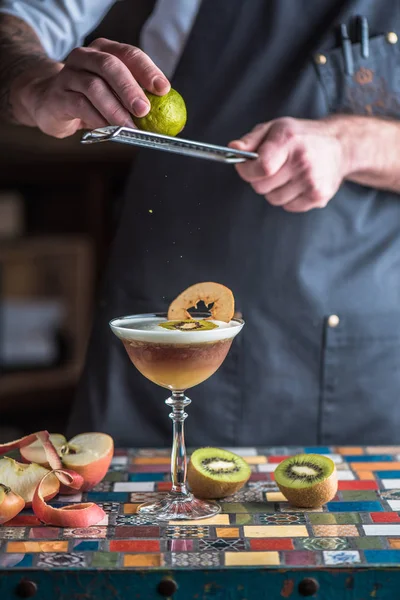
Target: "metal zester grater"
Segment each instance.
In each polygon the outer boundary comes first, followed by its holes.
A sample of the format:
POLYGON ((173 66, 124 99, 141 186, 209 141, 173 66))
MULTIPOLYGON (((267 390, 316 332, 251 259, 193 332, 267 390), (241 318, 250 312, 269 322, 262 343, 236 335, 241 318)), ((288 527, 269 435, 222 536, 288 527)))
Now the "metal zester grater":
POLYGON ((226 147, 209 144, 147 132, 127 127, 109 126, 107 127, 95 129, 84 134, 80 143, 86 144, 109 141, 130 144, 136 146, 176 153, 183 155, 228 163, 239 163, 251 159, 259 158, 257 154, 252 152, 246 152, 226 147))

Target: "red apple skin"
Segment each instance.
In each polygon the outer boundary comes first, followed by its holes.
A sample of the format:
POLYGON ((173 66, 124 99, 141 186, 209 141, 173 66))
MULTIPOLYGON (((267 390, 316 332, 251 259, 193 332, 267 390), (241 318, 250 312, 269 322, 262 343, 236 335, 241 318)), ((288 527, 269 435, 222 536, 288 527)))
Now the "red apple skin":
MULTIPOLYGON (((88 527, 97 524, 105 518, 106 514, 103 509, 93 503, 89 503, 69 505, 59 508, 52 507, 48 505, 43 497, 41 490, 46 479, 51 473, 49 472, 41 481, 35 490, 32 503, 33 510, 35 514, 40 520, 46 524, 62 527, 88 527)), ((80 476, 77 477, 75 473, 63 470, 56 473, 69 477, 72 486, 76 489, 80 487, 82 482, 80 476)))
MULTIPOLYGON (((81 475, 84 479, 84 483, 81 489, 84 492, 89 491, 99 483, 104 478, 108 471, 113 455, 113 448, 110 448, 110 450, 106 455, 95 461, 86 465, 79 466, 75 464, 71 465, 68 462, 68 454, 63 459, 63 464, 67 468, 72 470, 81 475)), ((63 485, 61 485, 60 492, 70 494, 75 492, 63 485)))
POLYGON ((12 519, 22 511, 25 506, 25 502, 22 497, 15 493, 9 488, 6 489, 10 491, 5 491, 5 496, 3 501, 0 505, 0 524, 6 523, 12 519))
MULTIPOLYGON (((54 498, 60 492, 61 488, 61 483, 55 490, 44 496, 45 501, 48 501, 54 498)), ((26 501, 26 508, 28 508, 32 507, 32 501, 28 501, 27 503, 26 501)), ((74 493, 76 493, 76 490, 74 490, 74 493)))

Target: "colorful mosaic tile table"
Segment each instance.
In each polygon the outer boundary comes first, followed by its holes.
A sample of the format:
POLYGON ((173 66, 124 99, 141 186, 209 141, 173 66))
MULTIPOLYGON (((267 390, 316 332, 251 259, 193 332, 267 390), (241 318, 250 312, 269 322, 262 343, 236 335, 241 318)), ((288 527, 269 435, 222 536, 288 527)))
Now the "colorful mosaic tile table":
MULTIPOLYGON (((171 597, 184 600, 196 599, 233 600, 298 598, 314 594, 321 599, 394 599, 400 597, 400 447, 243 448, 235 450, 251 464, 252 476, 246 488, 222 502, 222 514, 203 521, 156 523, 147 517, 136 514, 137 504, 164 495, 169 489, 169 450, 116 450, 111 468, 103 482, 82 498, 100 503, 107 515, 103 523, 86 529, 65 529, 43 526, 30 510, 26 510, 6 525, 0 527, 0 600, 33 596, 41 600, 91 600, 96 598, 120 600, 171 597), (337 496, 320 510, 291 509, 274 483, 274 469, 282 458, 302 451, 327 454, 336 462, 340 487, 337 496)), ((81 494, 71 497, 59 497, 54 505, 81 501, 81 494)))

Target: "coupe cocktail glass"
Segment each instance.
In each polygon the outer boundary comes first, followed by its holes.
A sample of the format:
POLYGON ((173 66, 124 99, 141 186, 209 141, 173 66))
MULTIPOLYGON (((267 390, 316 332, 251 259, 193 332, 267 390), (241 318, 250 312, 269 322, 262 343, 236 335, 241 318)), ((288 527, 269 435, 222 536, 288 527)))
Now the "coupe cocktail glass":
MULTIPOLYGON (((172 490, 162 500, 143 504, 138 508, 138 513, 145 513, 160 521, 207 518, 219 512, 221 507, 215 502, 197 499, 188 491, 186 483, 186 473, 187 461, 184 434, 184 421, 187 416, 185 409, 192 401, 184 395, 186 390, 206 380, 221 366, 235 337, 243 327, 244 322, 240 319, 233 319, 228 323, 214 322, 219 326, 214 329, 190 331, 171 330, 161 327, 160 323, 167 321, 167 314, 160 313, 128 316, 114 319, 110 322, 110 326, 115 335, 121 340, 132 362, 145 377, 157 384, 170 390, 173 394, 165 402, 172 410, 170 414, 173 424, 173 441, 171 459, 171 468, 172 490)), ((196 314, 195 319, 209 318, 208 314, 196 314)))

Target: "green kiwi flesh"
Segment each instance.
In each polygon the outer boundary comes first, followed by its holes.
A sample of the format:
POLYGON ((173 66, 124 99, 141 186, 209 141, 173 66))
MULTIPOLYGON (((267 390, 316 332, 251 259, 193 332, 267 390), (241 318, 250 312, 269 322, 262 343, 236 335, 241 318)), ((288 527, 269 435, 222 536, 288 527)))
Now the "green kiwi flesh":
POLYGON ((337 475, 335 463, 328 457, 316 454, 300 454, 284 460, 279 464, 274 473, 275 481, 282 493, 293 506, 308 508, 318 508, 333 499, 337 492, 337 475))
POLYGON ((197 331, 208 330, 213 329, 219 326, 210 321, 204 320, 187 319, 180 321, 168 321, 160 323, 159 322, 159 326, 169 330, 192 331, 197 331))
POLYGON ((239 456, 226 450, 210 447, 197 449, 192 455, 188 467, 187 480, 194 495, 200 498, 223 498, 231 495, 240 490, 248 480, 251 474, 251 470, 247 462, 239 456))

